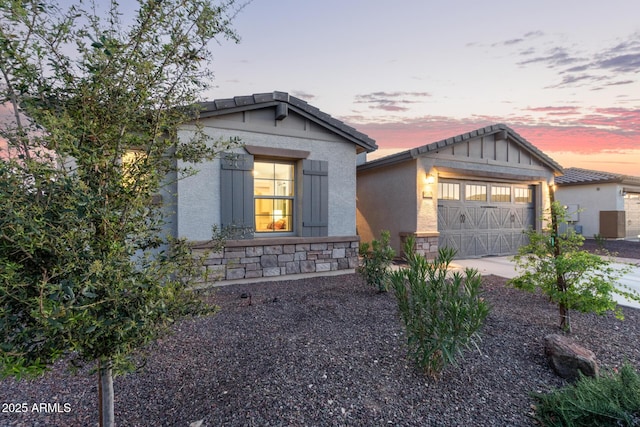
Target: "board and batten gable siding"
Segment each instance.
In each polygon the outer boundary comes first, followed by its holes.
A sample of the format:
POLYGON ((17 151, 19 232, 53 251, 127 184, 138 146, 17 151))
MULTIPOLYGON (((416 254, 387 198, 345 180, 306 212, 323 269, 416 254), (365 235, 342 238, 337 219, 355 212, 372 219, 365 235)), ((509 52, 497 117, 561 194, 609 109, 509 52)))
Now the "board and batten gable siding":
POLYGON ((483 173, 489 173, 496 177, 500 177, 539 180, 543 178, 551 181, 554 175, 543 163, 543 162, 515 141, 509 140, 505 131, 494 134, 479 136, 438 150, 424 157, 425 169, 436 163, 439 169, 460 169, 472 174, 476 172, 483 173))
MULTIPOLYGON (((211 141, 225 140, 237 136, 243 144, 279 149, 292 149, 310 152, 307 160, 327 162, 328 174, 325 181, 328 194, 326 232, 327 236, 356 236, 356 173, 355 169, 356 149, 353 143, 342 138, 338 135, 301 129, 297 127, 288 131, 282 124, 278 124, 279 129, 275 130, 272 114, 270 127, 264 124, 260 126, 253 122, 250 131, 232 128, 233 121, 214 118, 203 119, 204 131, 211 141), (265 126, 272 130, 264 131, 265 126)), ((178 236, 197 241, 210 240, 212 227, 222 223, 220 184, 222 168, 218 157, 214 159, 194 166, 198 173, 178 182, 178 236)), ((300 166, 297 176, 299 181, 297 185, 302 187, 304 178, 300 166)), ((182 138, 188 138, 194 132, 185 127, 182 132, 182 138)), ((229 151, 239 154, 247 154, 243 147, 239 147, 229 151)), ((304 207, 298 205, 297 214, 301 219, 304 207)), ((297 234, 302 235, 302 222, 296 218, 299 227, 297 234)), ((238 121, 235 127, 243 127, 246 122, 238 121)), ((314 126, 308 125, 307 129, 313 130, 314 126)), ((286 121, 296 115, 290 114, 286 121)), ((300 120, 299 127, 305 122, 300 120)), ((190 165, 178 164, 183 167, 190 165)), ((302 190, 296 193, 302 195, 302 190)))
POLYGON ((446 146, 436 151, 440 153, 464 158, 479 159, 507 163, 515 163, 525 165, 533 165, 542 166, 541 162, 536 159, 523 147, 515 141, 508 139, 506 130, 493 134, 479 136, 446 146))
POLYGON ((343 139, 329 130, 314 122, 290 111, 285 120, 275 120, 273 110, 271 109, 255 109, 257 110, 244 111, 228 114, 222 116, 206 118, 201 121, 220 129, 239 130, 249 132, 295 137, 309 139, 329 141, 339 141, 343 139))

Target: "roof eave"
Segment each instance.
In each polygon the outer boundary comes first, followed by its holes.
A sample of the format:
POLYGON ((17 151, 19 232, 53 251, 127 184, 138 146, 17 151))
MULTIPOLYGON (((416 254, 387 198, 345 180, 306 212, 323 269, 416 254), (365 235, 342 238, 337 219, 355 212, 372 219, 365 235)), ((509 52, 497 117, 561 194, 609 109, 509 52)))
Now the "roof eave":
POLYGON ((304 117, 322 126, 355 144, 361 148, 360 152, 364 151, 369 152, 375 151, 378 147, 374 140, 356 129, 310 105, 305 101, 289 95, 285 92, 276 91, 272 93, 264 93, 218 100, 202 103, 203 108, 200 112, 199 118, 215 117, 240 112, 266 108, 275 107, 282 103, 286 103, 291 110, 304 117))

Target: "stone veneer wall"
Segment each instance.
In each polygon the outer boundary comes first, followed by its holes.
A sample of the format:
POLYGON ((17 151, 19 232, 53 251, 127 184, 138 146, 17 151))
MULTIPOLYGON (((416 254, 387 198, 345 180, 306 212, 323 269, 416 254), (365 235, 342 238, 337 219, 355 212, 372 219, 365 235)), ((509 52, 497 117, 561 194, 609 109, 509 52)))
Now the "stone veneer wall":
POLYGON ((192 249, 195 255, 206 255, 205 266, 207 270, 207 281, 226 280, 281 276, 305 273, 324 272, 348 269, 354 269, 358 267, 359 236, 338 236, 336 237, 303 237, 263 238, 244 240, 230 240, 225 243, 225 249, 221 252, 210 252, 207 243, 194 243, 192 249))
MULTIPOLYGON (((415 240, 415 246, 414 246, 416 253, 423 256, 428 259, 434 259, 438 253, 439 233, 437 232, 423 232, 421 233, 405 232, 400 233, 401 244, 401 248, 404 248, 407 237, 413 236, 415 240)), ((402 254, 404 255, 404 250, 402 250, 402 254)))

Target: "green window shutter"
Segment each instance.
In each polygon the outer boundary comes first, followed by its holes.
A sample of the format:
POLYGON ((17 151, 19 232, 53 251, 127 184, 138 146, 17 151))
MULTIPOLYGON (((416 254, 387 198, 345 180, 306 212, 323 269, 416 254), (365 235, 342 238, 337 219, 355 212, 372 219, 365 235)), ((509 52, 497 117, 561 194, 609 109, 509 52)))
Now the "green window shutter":
POLYGON ((302 237, 319 237, 328 235, 328 161, 312 160, 305 159, 303 162, 303 169, 302 218, 303 222, 302 227, 302 237))
POLYGON ((221 200, 221 224, 223 228, 237 228, 238 232, 235 238, 253 238, 252 232, 254 228, 254 219, 253 156, 247 154, 223 153, 221 157, 221 175, 220 182, 221 186, 220 190, 221 200))

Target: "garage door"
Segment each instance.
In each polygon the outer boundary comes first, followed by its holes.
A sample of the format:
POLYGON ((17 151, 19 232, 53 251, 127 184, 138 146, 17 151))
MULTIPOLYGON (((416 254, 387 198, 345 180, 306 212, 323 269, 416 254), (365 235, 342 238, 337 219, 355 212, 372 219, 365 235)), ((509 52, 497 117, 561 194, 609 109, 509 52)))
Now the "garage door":
POLYGON ((625 196, 625 206, 626 228, 626 238, 631 238, 636 239, 640 237, 640 193, 627 193, 625 196))
POLYGON ((526 243, 526 236, 523 232, 534 226, 535 216, 534 191, 533 186, 504 183, 451 180, 440 180, 438 184, 438 227, 440 234, 439 243, 440 247, 451 247, 457 251, 457 258, 477 257, 495 255, 508 255, 515 254, 520 246, 526 243))

